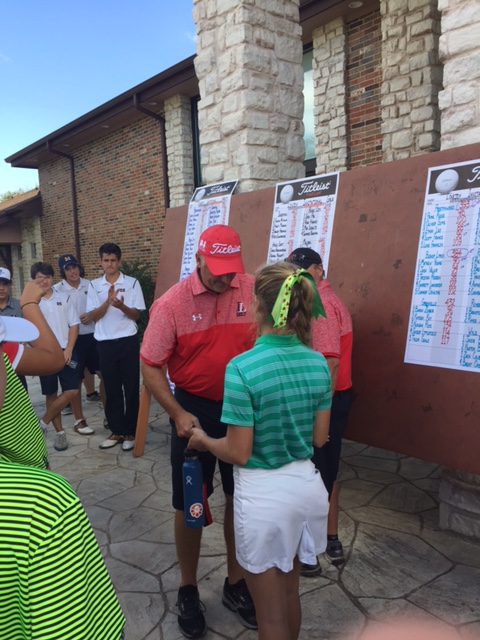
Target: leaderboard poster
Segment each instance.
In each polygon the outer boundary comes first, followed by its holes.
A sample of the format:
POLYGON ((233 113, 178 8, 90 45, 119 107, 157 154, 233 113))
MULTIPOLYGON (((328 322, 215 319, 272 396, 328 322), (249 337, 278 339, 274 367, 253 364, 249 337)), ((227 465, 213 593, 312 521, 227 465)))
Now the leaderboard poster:
POLYGON ((480 160, 432 168, 428 175, 407 339, 405 362, 416 364, 471 371, 480 371, 480 160))
POLYGON ((195 270, 195 256, 197 249, 199 236, 208 227, 218 224, 228 224, 231 198, 238 181, 229 181, 200 187, 195 190, 189 205, 180 275, 180 281, 195 270))
POLYGON ((294 181, 280 183, 276 185, 274 207, 268 253, 267 262, 275 262, 283 260, 297 247, 310 247, 319 253, 322 258, 325 270, 327 270, 329 257, 332 231, 338 187, 338 172, 294 181))

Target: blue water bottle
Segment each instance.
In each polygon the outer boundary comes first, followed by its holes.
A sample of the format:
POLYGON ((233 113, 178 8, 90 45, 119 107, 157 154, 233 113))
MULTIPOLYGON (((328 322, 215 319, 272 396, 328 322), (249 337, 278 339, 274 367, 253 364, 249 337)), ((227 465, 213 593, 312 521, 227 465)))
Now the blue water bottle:
POLYGON ((205 518, 203 499, 203 477, 201 464, 199 460, 197 451, 186 448, 184 452, 185 460, 182 467, 184 500, 184 516, 186 526, 190 528, 199 528, 204 526, 205 518))

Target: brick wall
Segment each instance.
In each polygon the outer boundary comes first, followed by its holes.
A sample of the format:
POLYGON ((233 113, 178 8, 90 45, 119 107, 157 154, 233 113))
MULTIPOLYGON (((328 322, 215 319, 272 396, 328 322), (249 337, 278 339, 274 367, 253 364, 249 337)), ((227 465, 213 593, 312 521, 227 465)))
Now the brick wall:
POLYGON ((346 34, 347 42, 347 64, 345 78, 347 95, 348 141, 348 169, 382 162, 381 105, 382 62, 381 55, 381 17, 378 9, 368 15, 347 24, 346 34))
POLYGON ((368 15, 347 24, 340 18, 318 28, 313 32, 314 108, 315 125, 317 134, 316 147, 317 174, 334 170, 339 171, 381 162, 382 157, 381 110, 382 53, 381 44, 381 12, 377 10, 368 15))
MULTIPOLYGON (((154 119, 144 118, 139 121, 76 150, 74 154, 81 253, 81 258, 88 278, 98 277, 102 272, 98 267, 98 247, 105 242, 116 242, 122 249, 123 258, 129 261, 138 259, 151 265, 155 275, 162 239, 165 211, 159 124, 154 119)), ((57 258, 62 253, 75 251, 69 161, 60 157, 40 167, 39 178, 43 204, 43 216, 41 222, 43 259, 53 264, 56 270, 57 258)))

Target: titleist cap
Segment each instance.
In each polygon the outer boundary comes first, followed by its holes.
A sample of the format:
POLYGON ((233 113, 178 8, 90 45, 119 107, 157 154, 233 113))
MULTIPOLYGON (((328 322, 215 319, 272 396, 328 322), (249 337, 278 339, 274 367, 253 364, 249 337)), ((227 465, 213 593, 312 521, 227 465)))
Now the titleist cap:
POLYGON ((233 229, 226 225, 213 225, 202 232, 199 239, 198 252, 204 259, 208 269, 213 275, 220 276, 229 273, 245 273, 241 252, 241 242, 238 233, 233 229))

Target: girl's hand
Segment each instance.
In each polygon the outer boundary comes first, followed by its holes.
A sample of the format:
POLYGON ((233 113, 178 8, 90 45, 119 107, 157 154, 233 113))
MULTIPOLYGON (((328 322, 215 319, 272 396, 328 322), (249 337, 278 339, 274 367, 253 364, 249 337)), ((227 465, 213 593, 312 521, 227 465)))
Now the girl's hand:
POLYGON ((205 442, 208 437, 201 427, 192 426, 188 443, 188 448, 204 452, 208 450, 205 442))

